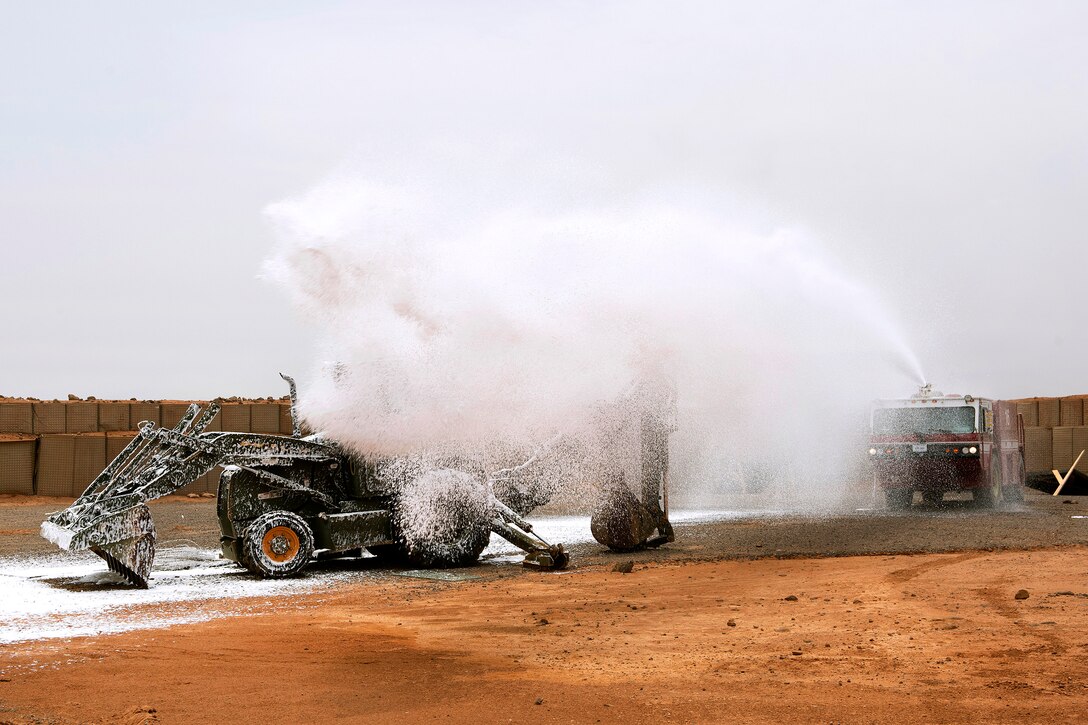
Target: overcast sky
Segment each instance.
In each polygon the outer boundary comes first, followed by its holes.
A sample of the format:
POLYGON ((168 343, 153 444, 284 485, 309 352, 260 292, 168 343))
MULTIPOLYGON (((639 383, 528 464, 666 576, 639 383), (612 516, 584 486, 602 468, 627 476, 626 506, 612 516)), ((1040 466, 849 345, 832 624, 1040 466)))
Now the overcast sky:
MULTIPOLYGON (((108 3, 4 2, 0 36, 0 231, 3 241, 0 281, 4 333, 0 340, 0 393, 9 395, 179 398, 282 393, 276 373, 309 367, 316 332, 280 289, 258 277, 277 240, 264 207, 306 191, 346 164, 383 167, 437 144, 482 153, 501 144, 505 166, 495 177, 554 175, 555 164, 593 168, 612 181, 614 197, 677 185, 755 209, 776 224, 803 228, 822 242, 835 266, 878 292, 933 382, 944 388, 1002 397, 1087 393, 1088 292, 1088 4, 1052 2, 618 2, 300 3, 262 2, 108 3)), ((466 175, 467 183, 489 176, 486 164, 466 175)))

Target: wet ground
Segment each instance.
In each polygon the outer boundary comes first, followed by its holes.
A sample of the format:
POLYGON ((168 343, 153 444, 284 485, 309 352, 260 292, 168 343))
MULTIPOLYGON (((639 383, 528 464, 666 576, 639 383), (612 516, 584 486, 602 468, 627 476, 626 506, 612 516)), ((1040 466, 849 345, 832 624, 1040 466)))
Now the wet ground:
MULTIPOLYGON (((20 642, 0 647, 0 723, 352 722, 563 723, 603 722, 1080 723, 1088 702, 1088 548, 1067 547, 1047 550, 942 554, 638 564, 630 575, 591 565, 569 573, 536 573, 447 581, 390 576, 352 577, 331 588, 216 602, 236 616, 105 635, 20 642)), ((147 605, 145 616, 161 613, 162 605, 147 605)))
MULTIPOLYGON (((88 552, 64 552, 37 536, 36 526, 47 513, 65 505, 65 500, 10 499, 0 510, 0 642, 87 635, 205 620, 231 614, 232 601, 257 597, 275 598, 334 588, 348 583, 403 575, 463 579, 490 579, 522 575, 520 550, 494 535, 478 567, 441 574, 390 569, 371 557, 314 562, 300 578, 284 581, 262 581, 217 556, 218 533, 213 500, 172 497, 151 504, 160 540, 149 591, 137 591, 115 578, 99 558, 88 552)), ((561 542, 572 552, 571 570, 613 565, 618 561, 673 563, 741 559, 812 557, 1038 549, 1088 544, 1088 518, 1081 518, 1079 497, 1053 497, 1030 491, 1024 504, 983 511, 967 501, 951 501, 939 506, 916 506, 908 512, 892 512, 864 507, 819 515, 767 511, 681 510, 671 513, 678 540, 659 549, 619 554, 607 551, 592 540, 587 516, 534 516, 536 531, 548 541, 561 542)))
POLYGON ((262 581, 215 557, 214 502, 176 498, 152 504, 161 544, 150 590, 138 591, 112 583, 97 557, 61 552, 36 536, 37 523, 64 501, 0 500, 0 723, 257 721, 264 720, 375 722, 661 722, 1079 722, 1088 699, 1088 523, 1087 500, 1030 493, 1024 505, 988 512, 961 501, 902 513, 853 509, 820 516, 723 510, 675 511, 678 541, 658 550, 613 555, 590 541, 585 517, 537 518, 543 536, 567 543, 575 555, 570 572, 544 573, 523 570, 505 542, 494 542, 481 566, 450 572, 390 570, 369 559, 318 563, 294 581, 262 581), (623 561, 635 562, 631 575, 611 571, 623 561))
MULTIPOLYGON (((673 511, 678 541, 664 548, 633 554, 635 560, 677 560, 806 556, 841 556, 894 553, 946 552, 973 549, 1000 550, 1088 544, 1088 520, 1075 517, 1088 515, 1088 497, 1047 495, 1028 488, 1024 504, 1006 504, 996 510, 979 509, 968 500, 953 500, 936 507, 917 504, 908 512, 890 512, 870 502, 843 510, 808 513, 715 508, 673 511)), ((212 499, 169 497, 150 504, 160 542, 217 549, 219 532, 212 499)), ((48 513, 65 507, 70 501, 55 498, 40 504, 32 497, 0 497, 0 556, 56 552, 58 548, 38 536, 38 526, 48 513)), ((587 517, 530 517, 542 524, 545 537, 564 544, 574 553, 573 566, 599 563, 612 556, 590 539, 587 517)), ((491 552, 515 550, 502 545, 494 535, 491 552)))

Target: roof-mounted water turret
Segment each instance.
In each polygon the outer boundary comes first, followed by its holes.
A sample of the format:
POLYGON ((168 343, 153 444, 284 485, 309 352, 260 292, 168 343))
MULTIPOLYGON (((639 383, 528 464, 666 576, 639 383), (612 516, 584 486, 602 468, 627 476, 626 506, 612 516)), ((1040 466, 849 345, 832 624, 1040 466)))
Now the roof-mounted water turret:
POLYGON ((918 392, 911 396, 914 399, 928 399, 944 397, 940 391, 934 391, 931 383, 926 383, 920 387, 918 392))

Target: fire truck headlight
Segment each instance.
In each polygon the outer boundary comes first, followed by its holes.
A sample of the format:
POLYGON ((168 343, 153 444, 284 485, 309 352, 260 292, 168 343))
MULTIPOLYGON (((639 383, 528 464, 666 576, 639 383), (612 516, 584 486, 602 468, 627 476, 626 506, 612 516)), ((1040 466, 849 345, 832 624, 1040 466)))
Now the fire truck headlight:
POLYGON ((876 455, 877 453, 877 449, 874 448, 870 448, 869 450, 869 454, 872 455, 876 455))
POLYGON ((977 447, 973 446, 972 446, 966 451, 971 454, 976 454, 978 451, 977 447))

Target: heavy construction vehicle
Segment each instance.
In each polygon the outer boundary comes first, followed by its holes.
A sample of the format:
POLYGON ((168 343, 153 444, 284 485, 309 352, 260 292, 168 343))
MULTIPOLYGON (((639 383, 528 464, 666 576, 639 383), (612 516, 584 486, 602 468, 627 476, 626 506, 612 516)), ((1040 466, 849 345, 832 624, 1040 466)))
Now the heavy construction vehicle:
MULTIPOLYGON (((302 437, 293 379, 283 376, 291 386, 293 436, 205 431, 220 409, 214 401, 203 409, 194 403, 173 429, 143 422, 138 435, 95 479, 70 507, 50 515, 42 525, 42 535, 66 550, 93 550, 110 568, 138 587, 147 587, 154 558, 156 534, 147 502, 178 491, 218 465, 223 466, 216 497, 222 556, 263 577, 286 577, 297 573, 314 557, 361 555, 364 548, 376 556, 418 567, 460 566, 475 563, 494 532, 525 551, 524 565, 545 569, 564 569, 570 557, 561 544, 551 545, 538 536, 523 515, 550 499, 559 482, 546 479, 548 455, 558 447, 561 437, 522 464, 486 475, 469 460, 436 454, 369 460, 355 455, 319 434, 302 437)), ((639 459, 634 463, 642 488, 634 493, 627 489, 621 455, 606 455, 608 484, 593 517, 593 532, 602 543, 621 550, 673 540, 667 517, 667 427, 662 417, 638 405, 639 396, 629 394, 616 409, 635 414, 635 418, 603 433, 610 441, 628 440, 639 459)))
POLYGON ((873 471, 875 489, 883 490, 888 508, 899 510, 910 507, 917 490, 925 503, 936 504, 942 501, 946 492, 970 492, 978 506, 994 507, 1003 500, 1018 501, 1023 499, 1024 469, 1024 426, 1014 403, 964 395, 944 395, 927 384, 910 398, 875 400, 870 411, 871 434, 868 452, 873 471))

